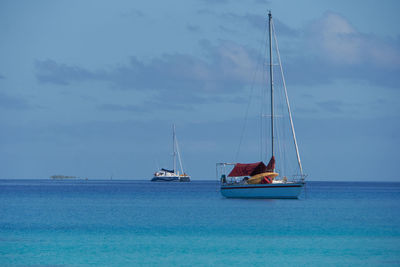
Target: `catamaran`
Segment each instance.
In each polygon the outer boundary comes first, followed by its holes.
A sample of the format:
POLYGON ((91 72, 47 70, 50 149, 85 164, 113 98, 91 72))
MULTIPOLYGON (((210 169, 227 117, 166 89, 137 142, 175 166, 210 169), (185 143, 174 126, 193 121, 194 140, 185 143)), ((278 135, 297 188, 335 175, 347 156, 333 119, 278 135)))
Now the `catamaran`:
POLYGON ((285 81, 273 22, 271 12, 268 13, 269 36, 269 60, 270 100, 270 130, 271 139, 270 140, 271 148, 270 153, 271 158, 266 166, 262 161, 254 163, 217 163, 217 179, 220 179, 220 190, 223 197, 232 198, 298 198, 305 184, 305 179, 306 175, 304 175, 300 158, 289 101, 287 93, 285 81), (276 163, 281 163, 275 161, 275 150, 274 143, 276 142, 274 124, 275 119, 274 110, 274 86, 273 65, 272 42, 274 36, 277 58, 280 68, 285 101, 290 124, 291 132, 293 139, 299 172, 289 177, 284 174, 279 174, 276 167, 276 163), (230 168, 231 170, 227 176, 226 174, 230 168))
POLYGON ((175 131, 175 125, 173 125, 173 169, 171 170, 163 168, 156 172, 151 180, 151 181, 166 182, 190 182, 190 176, 188 175, 184 172, 178 144, 175 131), (176 164, 176 158, 178 155, 178 159, 181 172, 177 171, 176 164))

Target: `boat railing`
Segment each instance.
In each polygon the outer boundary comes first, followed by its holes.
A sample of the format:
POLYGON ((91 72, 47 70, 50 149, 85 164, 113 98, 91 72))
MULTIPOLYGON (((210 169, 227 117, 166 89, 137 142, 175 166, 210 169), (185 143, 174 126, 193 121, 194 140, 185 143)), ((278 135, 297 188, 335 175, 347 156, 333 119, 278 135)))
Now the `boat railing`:
POLYGON ((305 174, 296 174, 294 175, 293 176, 293 180, 298 180, 302 182, 304 182, 306 177, 309 175, 305 174))
MULTIPOLYGON (((227 163, 224 162, 220 163, 216 163, 216 179, 218 180, 222 183, 228 183, 227 170, 227 169, 229 166, 233 166, 237 163, 227 163)), ((233 178, 229 178, 231 181, 231 183, 235 183, 232 181, 234 180, 233 178)))

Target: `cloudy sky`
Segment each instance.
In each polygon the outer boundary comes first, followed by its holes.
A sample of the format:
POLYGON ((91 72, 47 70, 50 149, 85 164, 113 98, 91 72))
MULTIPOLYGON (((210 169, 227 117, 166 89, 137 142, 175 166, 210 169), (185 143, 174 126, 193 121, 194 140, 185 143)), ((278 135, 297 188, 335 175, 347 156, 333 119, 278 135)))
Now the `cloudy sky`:
MULTIPOLYGON (((399 2, 386 0, 351 1, 291 0, 283 1, 247 0, 243 1, 215 0, 55 1, 51 0, 23 1, 2 0, 0 4, 0 166, 0 178, 46 178, 55 174, 73 175, 95 179, 149 179, 158 167, 171 167, 171 124, 175 123, 186 170, 194 179, 215 179, 215 162, 248 162, 260 160, 259 148, 251 132, 260 132, 248 126, 244 127, 245 115, 254 87, 258 86, 257 74, 266 39, 266 18, 268 10, 272 10, 304 168, 310 180, 400 181, 398 168, 400 136, 400 35, 399 2), (241 142, 241 135, 255 141, 241 142), (248 135, 242 134, 245 127, 251 128, 248 135)), ((248 122, 257 116, 248 115, 248 122)))

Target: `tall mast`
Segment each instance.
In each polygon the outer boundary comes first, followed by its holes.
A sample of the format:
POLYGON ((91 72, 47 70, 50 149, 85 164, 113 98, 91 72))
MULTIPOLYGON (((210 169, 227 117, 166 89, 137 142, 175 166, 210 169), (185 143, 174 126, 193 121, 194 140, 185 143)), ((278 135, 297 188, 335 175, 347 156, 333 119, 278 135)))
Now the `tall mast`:
POLYGON ((173 124, 173 170, 175 173, 176 169, 176 143, 175 145, 176 140, 174 139, 176 139, 175 134, 175 124, 173 124))
POLYGON ((274 156, 274 110, 273 91, 273 66, 272 61, 273 63, 272 48, 272 15, 270 10, 268 14, 269 18, 269 47, 270 59, 269 63, 270 69, 270 80, 271 100, 271 148, 272 156, 274 156))

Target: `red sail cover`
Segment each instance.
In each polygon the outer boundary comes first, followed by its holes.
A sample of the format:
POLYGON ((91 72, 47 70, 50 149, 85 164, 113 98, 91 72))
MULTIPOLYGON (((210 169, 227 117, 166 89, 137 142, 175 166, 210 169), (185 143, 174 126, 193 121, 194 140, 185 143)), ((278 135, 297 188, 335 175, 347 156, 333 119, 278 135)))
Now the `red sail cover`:
POLYGON ((273 171, 275 167, 275 159, 272 155, 272 157, 270 161, 267 166, 262 162, 253 163, 247 164, 237 163, 229 174, 228 177, 252 176, 262 173, 270 171, 273 171))

